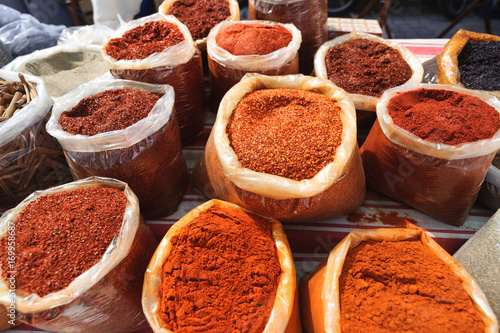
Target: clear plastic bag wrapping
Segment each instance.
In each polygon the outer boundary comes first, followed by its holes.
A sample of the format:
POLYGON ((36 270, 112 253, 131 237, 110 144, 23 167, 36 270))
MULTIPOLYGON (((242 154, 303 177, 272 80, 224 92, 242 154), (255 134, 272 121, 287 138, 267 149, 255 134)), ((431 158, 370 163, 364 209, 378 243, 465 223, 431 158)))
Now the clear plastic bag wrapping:
MULTIPOLYGON (((282 272, 278 286, 275 302, 268 322, 263 333, 297 333, 301 332, 298 295, 295 268, 291 250, 285 233, 280 222, 272 218, 267 218, 272 226, 272 231, 280 264, 281 264, 282 272)), ((162 282, 161 280, 163 265, 168 257, 172 246, 171 239, 176 235, 187 225, 201 213, 211 207, 216 206, 223 208, 247 211, 247 210, 236 205, 218 200, 210 200, 197 207, 187 214, 173 225, 169 230, 160 243, 147 268, 143 290, 142 301, 145 315, 149 322, 155 333, 175 333, 168 329, 157 313, 159 309, 158 293, 162 282)))
POLYGON ((485 325, 485 332, 490 333, 498 332, 498 322, 483 292, 474 280, 464 268, 422 230, 418 229, 382 229, 362 230, 350 232, 330 253, 327 262, 322 265, 300 284, 300 294, 303 324, 309 333, 341 333, 341 327, 340 323, 339 280, 345 259, 349 250, 357 246, 363 241, 371 240, 378 241, 393 241, 414 240, 418 239, 445 263, 455 274, 460 280, 462 285, 471 298, 485 325))
POLYGON ((74 177, 78 179, 94 175, 119 179, 128 183, 138 197, 141 205, 141 211, 146 218, 161 217, 174 213, 181 200, 187 184, 187 168, 182 151, 178 127, 173 107, 174 101, 174 91, 169 85, 151 85, 139 82, 120 80, 100 80, 85 84, 57 100, 51 117, 47 125, 47 131, 59 141, 64 151, 74 177), (162 95, 147 117, 122 130, 101 133, 93 136, 75 135, 65 132, 58 122, 62 113, 69 110, 84 98, 106 90, 124 88, 137 89, 162 95))
POLYGON ((313 69, 314 56, 319 47, 328 40, 327 12, 328 4, 326 0, 311 0, 307 1, 295 0, 249 0, 249 20, 255 19, 272 21, 284 23, 293 23, 301 32, 303 41, 299 51, 300 72, 304 74, 310 74, 313 69))
POLYGON ((465 143, 454 146, 426 141, 395 125, 388 113, 387 105, 392 97, 399 92, 414 90, 419 88, 448 90, 478 97, 500 112, 500 101, 488 95, 457 87, 446 85, 420 84, 419 85, 409 84, 387 90, 383 95, 377 105, 377 120, 361 149, 361 153, 368 187, 376 191, 401 201, 448 224, 460 225, 464 223, 473 204, 496 151, 500 148, 500 130, 490 139, 469 143, 465 143))
POLYGON ((217 198, 235 203, 263 215, 272 216, 281 220, 293 221, 316 220, 345 215, 357 209, 365 198, 365 181, 356 139, 356 120, 354 106, 347 93, 327 80, 300 75, 276 76, 267 76, 256 74, 248 74, 224 96, 217 115, 217 119, 202 156, 195 166, 193 177, 195 187, 208 198, 217 198), (326 166, 312 178, 300 181, 254 171, 242 167, 230 144, 226 131, 226 126, 232 113, 239 101, 252 91, 267 88, 287 88, 317 91, 333 99, 341 109, 341 119, 343 124, 342 143, 337 149, 334 161, 326 166))
MULTIPOLYGON (((0 238, 7 234, 9 221, 15 221, 20 212, 31 202, 44 195, 93 186, 103 186, 123 189, 128 200, 120 232, 113 240, 100 261, 70 283, 68 287, 40 298, 37 294, 26 294, 20 290, 16 290, 16 308, 19 320, 32 326, 45 330, 56 332, 130 332, 149 327, 143 314, 141 304, 141 289, 143 282, 143 274, 158 242, 140 214, 137 198, 127 184, 113 179, 92 177, 42 191, 35 192, 15 208, 6 212, 0 220, 0 238)), ((0 304, 6 306, 10 305, 9 287, 4 278, 0 276, 0 304)))

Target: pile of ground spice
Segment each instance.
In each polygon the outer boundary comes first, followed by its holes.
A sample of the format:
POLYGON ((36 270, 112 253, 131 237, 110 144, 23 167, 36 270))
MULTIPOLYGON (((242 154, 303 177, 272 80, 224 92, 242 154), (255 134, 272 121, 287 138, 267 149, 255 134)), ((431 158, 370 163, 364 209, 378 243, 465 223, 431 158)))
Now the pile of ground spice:
POLYGON ((266 325, 275 301, 281 270, 269 221, 258 216, 227 208, 211 207, 199 215, 171 239, 172 246, 169 256, 163 266, 159 313, 160 317, 170 330, 178 333, 189 332, 262 332, 266 325))
POLYGON ((175 16, 181 22, 187 26, 194 40, 200 40, 208 36, 211 29, 216 25, 230 16, 229 2, 226 0, 177 0, 169 7, 167 14, 175 16))
POLYGON ((475 89, 491 91, 500 90, 500 41, 469 41, 462 50, 458 57, 458 67, 460 74, 460 80, 465 87, 469 89, 475 89))
POLYGON ((491 138, 500 129, 500 116, 497 110, 480 99, 476 97, 452 91, 420 88, 416 90, 401 93, 391 98, 387 107, 394 124, 406 130, 427 141, 454 145, 491 138))
POLYGON ((284 177, 298 181, 314 177, 321 169, 334 160, 337 147, 341 144, 342 124, 340 113, 341 109, 329 98, 317 92, 291 89, 265 89, 255 91, 248 95, 240 101, 232 114, 226 129, 230 143, 242 166, 251 170, 284 177))
POLYGON ((114 188, 100 187, 90 187, 42 196, 32 202, 20 213, 15 222, 15 267, 10 267, 7 262, 8 256, 8 236, 0 240, 0 266, 3 271, 2 276, 6 278, 10 276, 6 271, 16 271, 15 280, 17 289, 29 293, 35 293, 42 297, 65 288, 76 278, 93 266, 100 260, 113 239, 119 231, 122 225, 127 199, 122 191, 114 188))
POLYGON ((110 56, 118 60, 128 60, 143 59, 154 53, 159 53, 183 41, 184 37, 178 26, 172 23, 164 21, 151 21, 125 32, 121 37, 112 39, 105 45, 105 52, 110 56))
POLYGON ((217 45, 234 55, 265 55, 285 47, 292 41, 293 37, 290 31, 280 25, 250 24, 235 23, 228 26, 217 34, 216 39, 217 45))
POLYGON ((134 89, 117 89, 113 90, 109 90, 84 98, 74 107, 70 111, 62 112, 59 123, 64 131, 73 134, 89 135, 90 136, 111 131, 124 129, 134 124, 148 115, 160 97, 156 94, 134 89))
POLYGON ((390 88, 401 85, 408 81, 412 77, 412 72, 411 68, 396 49, 390 47, 380 43, 365 39, 355 39, 350 42, 334 46, 328 52, 325 59, 327 73, 329 80, 350 93, 380 97, 384 91, 390 88))
POLYGON ((348 251, 339 282, 342 333, 370 332, 374 333, 391 332, 484 332, 485 326, 471 299, 462 286, 460 281, 446 264, 419 241, 379 242, 367 241, 348 251))

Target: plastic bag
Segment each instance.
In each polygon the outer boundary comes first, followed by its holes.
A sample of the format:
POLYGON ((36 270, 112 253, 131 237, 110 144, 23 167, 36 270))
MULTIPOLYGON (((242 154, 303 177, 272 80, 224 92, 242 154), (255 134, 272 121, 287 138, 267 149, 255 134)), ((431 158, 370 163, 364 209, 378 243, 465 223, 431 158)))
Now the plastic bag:
POLYGON ((488 95, 453 86, 426 84, 414 85, 408 84, 403 86, 387 90, 383 95, 377 105, 377 120, 361 149, 367 182, 369 188, 403 202, 446 223, 459 226, 464 223, 473 204, 496 151, 500 148, 500 130, 492 138, 469 143, 459 144, 455 146, 427 141, 395 125, 388 113, 387 104, 396 93, 422 88, 454 91, 480 98, 500 112, 500 101, 488 95))
POLYGON ((488 207, 496 211, 496 210, 500 209, 500 170, 496 166, 492 164, 489 168, 484 181, 479 192, 478 197, 478 201, 479 201, 488 207))
POLYGON ((205 93, 201 53, 196 47, 188 29, 174 17, 161 14, 155 14, 137 20, 131 21, 121 27, 103 44, 102 51, 105 60, 113 76, 121 79, 132 80, 155 84, 167 84, 173 86, 175 93, 175 108, 177 115, 182 142, 186 143, 200 133, 203 128, 203 116, 205 109, 205 93), (117 60, 106 54, 106 46, 110 39, 119 38, 127 31, 149 22, 158 20, 170 22, 178 26, 184 36, 185 40, 159 53, 155 53, 142 60, 117 60))
POLYGON ((121 21, 127 22, 134 18, 134 16, 140 12, 141 4, 143 0, 109 0, 105 1, 95 0, 91 0, 93 9, 93 19, 95 24, 100 24, 108 26, 113 29, 117 29, 120 25, 121 21))
POLYGON ((498 332, 498 323, 483 293, 474 280, 463 267, 423 231, 419 229, 382 229, 362 230, 350 232, 330 253, 327 262, 322 265, 305 280, 301 283, 300 293, 303 325, 309 333, 327 332, 332 333, 341 333, 340 325, 339 280, 345 259, 349 250, 357 246, 363 241, 371 240, 378 241, 397 241, 418 239, 436 255, 445 262, 460 280, 462 285, 472 300, 486 327, 485 332, 498 332))
MULTIPOLYGON (((270 317, 263 332, 268 333, 278 333, 282 332, 289 333, 300 333, 301 329, 295 267, 293 259, 286 235, 279 221, 272 218, 267 218, 272 226, 272 232, 276 247, 278 257, 282 270, 274 304, 270 317)), ((251 212, 233 204, 217 200, 210 200, 192 210, 172 226, 162 240, 150 262, 145 275, 142 300, 145 315, 149 322, 154 332, 173 333, 166 326, 157 313, 159 308, 158 292, 160 291, 163 266, 167 259, 171 249, 171 239, 181 232, 180 231, 202 212, 214 206, 223 208, 251 212)))
MULTIPOLYGON (((16 205, 32 192, 64 183, 72 179, 61 148, 57 141, 45 132, 45 125, 50 113, 52 103, 46 90, 44 82, 39 78, 24 74, 26 81, 36 83, 37 96, 29 104, 7 120, 0 122, 0 208, 10 208, 16 205)), ((19 74, 15 72, 0 70, 0 78, 11 81, 20 81, 19 74)))
POLYGON ((209 34, 207 44, 208 62, 210 73, 210 83, 211 87, 210 98, 211 109, 216 112, 223 97, 228 90, 234 85, 239 82, 244 75, 251 72, 269 75, 286 75, 299 73, 298 62, 298 51, 302 40, 300 31, 292 24, 283 24, 274 22, 253 20, 236 22, 238 24, 251 24, 280 25, 287 29, 292 35, 292 39, 287 46, 265 55, 244 55, 236 56, 217 45, 216 38, 219 32, 236 23, 234 22, 224 21, 215 26, 209 34))
POLYGON ((19 325, 21 323, 15 319, 15 308, 9 309, 2 305, 0 305, 0 331, 5 330, 7 330, 19 325), (12 313, 10 312, 13 311, 12 313))
MULTIPOLYGON (((120 232, 113 240, 100 261, 75 279, 65 289, 40 297, 36 294, 26 294, 19 290, 16 291, 16 309, 19 320, 37 328, 54 332, 131 332, 148 326, 141 307, 141 289, 143 281, 143 274, 157 244, 155 237, 139 213, 139 206, 136 196, 126 184, 113 179, 91 177, 86 179, 70 183, 43 191, 35 192, 15 208, 6 212, 0 220, 0 238, 7 234, 9 222, 13 223, 21 211, 31 202, 44 195, 93 186, 113 187, 123 189, 128 200, 120 232)), ((6 306, 10 305, 9 287, 5 279, 0 276, 0 304, 6 306)))
POLYGON ((94 175, 119 179, 128 183, 139 198, 142 213, 146 218, 161 217, 175 213, 187 184, 187 168, 182 152, 177 122, 173 111, 174 95, 172 87, 165 85, 151 85, 139 82, 120 80, 97 80, 83 85, 57 100, 47 126, 47 131, 59 141, 65 152, 66 158, 75 179, 79 179, 94 175), (74 135, 64 131, 58 121, 62 113, 70 110, 84 98, 106 90, 123 88, 137 89, 162 95, 147 117, 122 130, 107 132, 91 136, 81 135, 74 135))
POLYGON ((67 27, 62 31, 57 44, 73 43, 77 43, 97 45, 101 46, 105 39, 109 37, 114 31, 114 30, 109 27, 105 25, 99 25, 96 24, 92 25, 70 27, 67 27))
POLYGON ((301 32, 303 41, 299 50, 299 64, 300 72, 304 74, 310 74, 313 69, 314 56, 319 47, 328 40, 327 12, 328 4, 326 0, 311 0, 307 1, 297 0, 249 0, 249 19, 253 20, 257 19, 285 23, 293 23, 301 32))
POLYGON ((354 106, 347 93, 326 80, 300 75, 278 76, 267 76, 255 74, 248 74, 229 91, 222 100, 215 123, 204 152, 194 169, 193 180, 196 188, 208 198, 217 198, 235 203, 261 214, 288 221, 297 221, 316 220, 345 215, 359 208, 365 198, 365 182, 356 140, 356 122, 354 106), (242 167, 230 144, 226 131, 226 126, 233 111, 240 100, 253 91, 268 88, 287 88, 316 91, 325 95, 334 100, 341 109, 341 119, 343 124, 342 143, 337 149, 334 161, 326 166, 312 178, 299 181, 277 176, 253 171, 242 167))

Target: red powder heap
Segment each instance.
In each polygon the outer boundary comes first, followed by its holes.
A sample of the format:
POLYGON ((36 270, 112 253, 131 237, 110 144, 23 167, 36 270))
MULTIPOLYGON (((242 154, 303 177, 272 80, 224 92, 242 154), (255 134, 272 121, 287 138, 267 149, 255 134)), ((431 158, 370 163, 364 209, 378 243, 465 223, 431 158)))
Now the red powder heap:
POLYGON ((15 242, 15 268, 10 267, 7 262, 8 237, 4 237, 0 242, 0 266, 3 271, 2 276, 8 278, 6 271, 17 271, 15 278, 17 289, 30 293, 35 293, 42 297, 65 288, 76 278, 89 269, 99 261, 115 236, 120 230, 127 201, 125 196, 121 190, 113 188, 99 187, 89 187, 80 189, 42 196, 32 202, 20 213, 15 222, 16 237, 15 242))
POLYGON ((216 333, 221 332, 262 332, 267 324, 274 304, 281 271, 269 221, 255 215, 226 208, 212 207, 203 212, 171 239, 172 246, 170 254, 163 266, 162 283, 160 294, 161 301, 159 311, 160 317, 169 329, 177 333, 200 332, 216 333))
POLYGON ((235 23, 228 26, 217 34, 216 39, 217 45, 234 55, 265 55, 287 46, 292 41, 293 37, 290 31, 280 25, 250 24, 235 23))
POLYGON ((183 41, 184 37, 177 25, 164 21, 151 21, 126 32, 119 38, 110 39, 105 48, 106 53, 117 60, 128 60, 143 59, 154 53, 158 53, 183 41))
POLYGON ((156 94, 134 89, 118 89, 114 90, 108 90, 82 99, 73 109, 62 113, 59 122, 63 130, 69 133, 74 134, 88 135, 90 136, 111 131, 124 129, 134 124, 148 115, 160 97, 156 94))
POLYGON ((442 143, 453 145, 491 138, 500 129, 500 115, 493 107, 476 97, 452 91, 422 88, 417 90, 401 93, 391 98, 387 107, 394 124, 406 130, 427 141, 442 143))

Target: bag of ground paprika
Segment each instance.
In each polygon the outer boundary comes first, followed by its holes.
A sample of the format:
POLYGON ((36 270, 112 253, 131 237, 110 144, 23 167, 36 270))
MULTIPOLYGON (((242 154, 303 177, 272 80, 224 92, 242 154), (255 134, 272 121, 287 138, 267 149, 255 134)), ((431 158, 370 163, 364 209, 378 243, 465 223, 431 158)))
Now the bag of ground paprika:
POLYGON ((58 99, 54 106, 51 117, 47 124, 47 131, 58 140, 62 147, 74 178, 79 179, 94 175, 119 179, 128 183, 139 199, 142 214, 147 218, 163 217, 175 213, 187 186, 187 167, 183 156, 176 115, 174 111, 174 91, 170 85, 152 85, 140 82, 121 80, 96 80, 85 84, 58 99), (161 96, 147 116, 127 128, 91 135, 72 134, 64 130, 59 122, 63 112, 70 110, 84 98, 109 90, 115 89, 134 89, 157 94, 161 96))
MULTIPOLYGON (((458 262, 421 229, 405 229, 395 228, 393 229, 382 229, 362 230, 350 232, 330 253, 327 261, 322 264, 305 279, 301 282, 300 289, 301 311, 303 325, 309 333, 341 333, 341 308, 339 290, 339 281, 347 253, 364 241, 380 241, 394 242, 408 240, 418 240, 448 266, 470 297, 485 326, 485 332, 492 333, 498 331, 498 322, 484 294, 473 278, 469 274, 458 262)), ((373 308, 382 308, 381 304, 373 303, 373 308)), ((381 303, 385 300, 378 298, 372 298, 377 302, 381 303)), ((389 322, 392 318, 386 316, 384 320, 389 322)), ((438 325, 436 332, 441 330, 438 325)), ((401 304, 402 312, 405 307, 401 304)), ((381 277, 385 272, 380 272, 381 277)), ((398 332, 397 327, 393 332, 398 332)), ((414 320, 420 320, 416 316, 414 320)), ((405 304, 407 310, 409 305, 405 304)))
MULTIPOLYGON (((158 13, 129 22, 118 29, 103 44, 102 51, 105 61, 113 76, 120 79, 131 80, 154 84, 167 84, 173 87, 175 92, 175 106, 182 142, 185 143, 197 136, 203 128, 203 116, 205 109, 205 95, 204 80, 201 53, 195 46, 188 28, 171 15, 166 16, 158 13), (123 59, 119 61, 108 54, 108 46, 120 46, 127 47, 123 40, 124 36, 128 36, 126 41, 134 44, 130 46, 131 51, 148 52, 148 47, 154 47, 155 35, 161 35, 161 31, 149 30, 142 32, 132 32, 147 24, 153 24, 157 22, 167 22, 177 27, 182 35, 183 39, 172 46, 166 47, 160 52, 153 53, 145 58, 129 60, 123 59)), ((167 39, 174 33, 170 33, 166 37, 167 39)))
MULTIPOLYGON (((53 194, 95 186, 117 188, 122 190, 127 200, 121 228, 102 257, 96 264, 76 278, 65 288, 42 297, 37 294, 28 294, 20 290, 15 291, 16 300, 15 304, 18 320, 43 330, 54 332, 131 332, 149 327, 143 314, 141 304, 141 290, 144 272, 157 244, 154 235, 140 214, 138 199, 126 183, 114 179, 97 177, 91 177, 42 191, 35 192, 14 208, 6 212, 0 219, 0 238, 11 232, 9 228, 28 204, 45 195, 53 194)), ((9 306, 11 299, 8 281, 0 275, 0 305, 9 306)))
POLYGON ((226 94, 221 103, 214 126, 203 154, 196 164, 193 174, 194 185, 206 197, 229 201, 247 208, 260 214, 287 221, 298 221, 317 220, 341 216, 356 210, 363 202, 365 195, 365 182, 356 139, 356 120, 354 106, 347 93, 334 85, 330 81, 303 75, 269 76, 254 74, 248 74, 226 94), (256 171, 243 167, 230 144, 226 128, 232 113, 240 101, 248 94, 258 89, 287 88, 317 92, 333 100, 341 110, 340 117, 342 123, 341 144, 336 150, 334 160, 323 168, 312 178, 299 181, 283 177, 256 171))
MULTIPOLYGON (((269 319, 262 333, 301 333, 298 293, 295 268, 293 259, 286 235, 280 222, 273 218, 261 217, 271 224, 272 235, 281 269, 275 300, 269 319)), ((155 333, 173 333, 161 319, 159 313, 160 306, 159 293, 162 283, 163 267, 172 250, 172 239, 181 233, 182 229, 186 227, 202 213, 214 207, 248 213, 252 212, 231 203, 213 199, 200 205, 187 214, 171 227, 160 243, 148 266, 145 277, 142 300, 144 313, 155 333)), ((222 218, 214 214, 213 218, 222 218)), ((246 237, 243 233, 240 237, 246 237)), ((208 313, 211 308, 207 308, 208 313)))
MULTIPOLYGON (((496 132, 492 138, 453 145, 425 140, 395 125, 387 107, 390 101, 400 93, 414 91, 420 88, 451 91, 477 97, 491 106, 500 113, 500 101, 489 95, 453 86, 428 84, 411 85, 409 84, 385 91, 377 106, 377 120, 360 150, 368 187, 378 192, 403 202, 446 223, 459 226, 465 222, 469 212, 473 205, 496 152, 500 147, 500 130, 496 132)), ((456 126, 453 119, 444 118, 441 126, 456 126)), ((436 107, 424 99, 421 105, 426 105, 430 108, 436 107)), ((440 117, 441 110, 437 108, 435 117, 440 117)), ((409 104, 418 103, 411 99, 409 104)))

